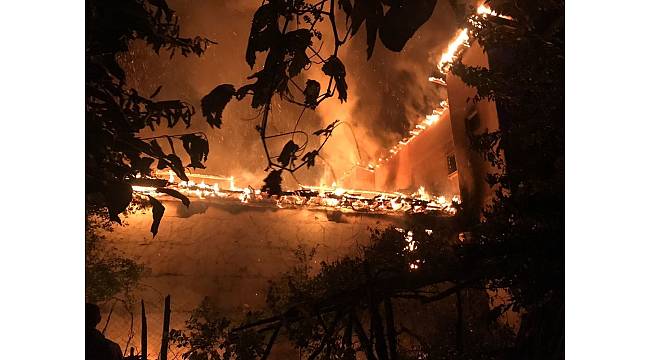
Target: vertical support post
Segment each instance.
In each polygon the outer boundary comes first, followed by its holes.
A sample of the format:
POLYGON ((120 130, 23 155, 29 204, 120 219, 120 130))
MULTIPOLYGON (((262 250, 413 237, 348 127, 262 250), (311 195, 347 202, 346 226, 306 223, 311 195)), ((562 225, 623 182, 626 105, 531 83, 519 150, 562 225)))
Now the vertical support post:
POLYGON ((147 330, 147 322, 144 302, 145 301, 141 300, 141 355, 141 360, 147 360, 147 337, 148 339, 147 330))
POLYGON ((384 303, 386 317, 387 331, 387 336, 389 348, 390 356, 391 360, 398 360, 397 349, 397 334, 396 334, 394 318, 392 302, 391 303, 390 297, 386 297, 384 303))
POLYGON ((170 313, 171 315, 170 304, 170 295, 166 295, 165 300, 164 313, 162 339, 160 355, 159 356, 159 360, 167 360, 167 355, 169 339, 170 313))
POLYGON ((457 349, 459 353, 463 353, 464 348, 463 333, 464 332, 463 327, 463 314, 462 301, 461 290, 456 291, 456 296, 457 304, 456 302, 457 312, 456 337, 457 349))

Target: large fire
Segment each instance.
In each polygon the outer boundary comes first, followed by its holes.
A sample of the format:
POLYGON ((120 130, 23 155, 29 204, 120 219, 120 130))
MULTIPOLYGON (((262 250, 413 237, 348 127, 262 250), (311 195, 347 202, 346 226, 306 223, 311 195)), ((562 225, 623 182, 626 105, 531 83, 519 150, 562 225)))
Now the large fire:
MULTIPOLYGON (((391 159, 396 155, 407 145, 428 128, 434 125, 448 110, 448 100, 443 100, 432 112, 419 122, 413 129, 409 131, 409 136, 404 138, 389 149, 387 156, 382 156, 375 162, 368 163, 365 168, 370 171, 374 171, 375 169, 391 159)), ((429 81, 443 86, 447 86, 444 78, 448 72, 453 62, 461 56, 464 50, 470 46, 470 33, 468 28, 464 28, 459 30, 449 43, 445 52, 442 53, 437 64, 438 72, 444 76, 440 78, 433 76, 428 77, 429 81)), ((476 9, 476 14, 483 17, 490 16, 494 16, 505 19, 512 20, 511 17, 499 14, 489 8, 485 5, 481 5, 476 9)))
MULTIPOLYGON (((177 182, 171 170, 166 185, 188 196, 201 199, 216 198, 238 201, 242 203, 264 203, 273 202, 278 208, 294 208, 301 207, 336 210, 344 212, 361 212, 395 214, 402 213, 436 213, 446 215, 455 215, 460 201, 458 195, 449 200, 443 196, 432 196, 425 191, 424 187, 420 187, 417 192, 410 195, 397 192, 392 193, 340 188, 335 183, 330 187, 301 185, 299 190, 285 192, 280 196, 269 196, 260 190, 249 187, 242 188, 235 186, 235 177, 229 177, 193 174, 187 176, 202 179, 198 184, 192 180, 177 182), (213 180, 213 184, 206 184, 204 180, 213 180)), ((428 128, 435 125, 448 109, 448 101, 443 99, 438 106, 409 132, 409 136, 402 139, 388 150, 389 154, 380 158, 375 162, 371 162, 362 167, 372 172, 383 164, 391 159, 428 128)), ((441 56, 436 66, 440 74, 446 75, 454 61, 460 57, 465 49, 469 47, 470 33, 466 27, 458 31, 441 56)), ((511 17, 499 14, 484 5, 480 5, 475 13, 479 16, 495 16, 512 21, 511 17)), ((142 186, 133 186, 133 190, 138 194, 164 196, 165 194, 157 193, 156 187, 142 186)), ((432 76, 427 80, 446 87, 445 79, 432 76)))
MULTIPOLYGON (((456 214, 460 199, 456 196, 449 199, 444 196, 435 196, 426 192, 423 186, 416 192, 410 195, 397 192, 382 192, 363 190, 348 189, 337 187, 335 183, 330 186, 313 186, 301 185, 299 189, 292 191, 286 191, 280 196, 270 196, 259 189, 251 187, 236 187, 234 177, 226 177, 196 174, 187 174, 191 178, 200 179, 199 183, 192 180, 177 182, 173 172, 169 172, 165 187, 174 189, 189 197, 201 199, 216 199, 229 200, 252 205, 273 205, 279 208, 305 208, 338 211, 352 213, 406 214, 421 213, 449 216, 456 214), (208 185, 205 180, 217 180, 208 185)), ((146 195, 167 196, 163 193, 159 193, 155 186, 131 186, 137 194, 146 195)), ((158 176, 168 174, 157 172, 158 176)), ((165 181, 158 177, 157 181, 165 181)))
POLYGON ((469 47, 469 30, 465 28, 460 30, 448 46, 446 51, 442 55, 439 61, 437 66, 440 73, 445 74, 447 73, 451 64, 455 60, 459 57, 463 48, 469 47))

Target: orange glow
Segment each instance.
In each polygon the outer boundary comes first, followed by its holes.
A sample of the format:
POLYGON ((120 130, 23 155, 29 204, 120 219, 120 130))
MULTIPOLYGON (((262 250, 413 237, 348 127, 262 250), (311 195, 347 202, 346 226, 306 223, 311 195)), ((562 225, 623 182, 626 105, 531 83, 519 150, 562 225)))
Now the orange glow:
POLYGON ((462 48, 469 47, 469 32, 467 28, 466 28, 459 31, 455 37, 448 46, 446 51, 442 55, 437 65, 438 69, 441 73, 446 74, 450 68, 451 64, 460 54, 462 48))
MULTIPOLYGON (((460 204, 460 198, 455 194, 450 201, 444 196, 434 196, 427 193, 423 187, 409 197, 399 193, 390 193, 340 188, 335 181, 330 188, 322 186, 307 186, 301 185, 301 189, 290 195, 284 195, 272 198, 277 207, 283 208, 299 206, 328 208, 343 211, 358 211, 399 213, 428 212, 437 211, 449 215, 456 215, 456 204, 460 204), (306 197, 299 191, 312 191, 306 197)), ((235 184, 235 177, 231 177, 197 174, 186 174, 190 178, 201 179, 201 183, 197 185, 192 181, 176 183, 173 171, 167 173, 156 171, 157 176, 168 174, 170 186, 187 195, 202 198, 209 197, 218 197, 224 199, 235 199, 243 203, 262 201, 271 198, 258 189, 248 188, 238 188, 235 184), (204 180, 214 180, 228 183, 224 186, 216 182, 210 185, 206 184, 204 180)), ((381 156, 375 161, 362 165, 357 161, 356 166, 372 171, 382 166, 396 155, 417 137, 439 122, 442 117, 448 115, 448 100, 444 100, 409 131, 409 136, 402 139, 388 150, 388 156, 381 156)), ((446 49, 441 55, 437 65, 438 70, 443 76, 447 74, 453 62, 461 56, 464 49, 469 48, 470 34, 468 28, 463 28, 451 39, 446 49)), ((480 5, 475 13, 480 16, 496 16, 506 19, 513 19, 497 13, 485 5, 480 5)), ((133 186, 134 192, 142 194, 156 194, 155 188, 133 186)), ((430 76, 427 80, 446 87, 446 79, 430 76)), ((417 265, 411 268, 417 269, 417 265)))
POLYGON ((500 14, 499 14, 495 11, 491 9, 487 6, 483 4, 477 8, 477 14, 482 16, 486 16, 489 15, 494 16, 505 19, 512 20, 513 20, 512 17, 500 14))
MULTIPOLYGON (((195 174, 194 177, 199 177, 203 179, 215 179, 228 182, 229 190, 222 190, 218 183, 209 184, 202 180, 198 185, 192 180, 175 183, 169 182, 167 187, 176 190, 189 197, 201 199, 212 198, 235 201, 246 204, 253 203, 273 203, 280 208, 290 208, 303 207, 315 209, 323 209, 336 210, 344 212, 367 212, 391 214, 418 213, 435 213, 445 216, 456 215, 456 204, 461 204, 459 199, 456 195, 450 202, 443 196, 432 196, 425 191, 424 187, 420 187, 417 192, 410 196, 396 192, 384 192, 341 188, 334 182, 331 187, 300 185, 300 189, 280 196, 272 197, 258 189, 254 189, 250 187, 240 188, 235 185, 235 178, 195 174)), ((137 186, 132 186, 134 193, 139 196, 151 195, 165 198, 166 194, 157 192, 155 187, 137 186)))
MULTIPOLYGON (((459 30, 449 43, 446 50, 442 53, 440 59, 437 64, 437 68, 441 74, 446 75, 450 68, 452 63, 462 55, 463 50, 469 47, 470 35, 468 28, 464 28, 459 30)), ((416 137, 429 127, 437 123, 442 115, 448 108, 448 104, 447 100, 442 100, 438 108, 434 109, 431 114, 427 115, 420 123, 416 124, 415 128, 409 131, 411 137, 400 140, 398 143, 389 149, 389 154, 386 158, 380 157, 377 162, 381 162, 388 161, 398 153, 401 149, 407 145, 416 137)), ((512 20, 512 18, 508 16, 498 14, 485 5, 480 5, 477 9, 477 15, 486 16, 497 16, 501 18, 512 20)), ((446 86, 446 80, 442 78, 438 78, 434 76, 430 76, 427 81, 446 86)))

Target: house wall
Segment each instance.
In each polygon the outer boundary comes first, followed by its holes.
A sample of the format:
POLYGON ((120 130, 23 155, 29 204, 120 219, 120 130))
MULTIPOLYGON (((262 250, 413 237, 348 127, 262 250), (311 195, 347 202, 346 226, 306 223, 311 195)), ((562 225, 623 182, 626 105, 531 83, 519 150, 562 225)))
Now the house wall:
MULTIPOLYGON (((424 186, 431 194, 460 195, 465 207, 473 214, 478 215, 485 204, 489 202, 493 192, 486 180, 486 174, 497 171, 476 152, 471 149, 467 131, 477 134, 498 129, 498 117, 495 103, 484 100, 474 104, 473 98, 476 94, 476 90, 466 85, 461 79, 450 72, 447 76, 447 88, 449 107, 441 116, 437 123, 430 126, 388 161, 375 170, 374 187, 379 190, 413 192, 420 186, 424 186), (448 175, 447 158, 448 154, 454 154, 458 172, 448 175), (478 115, 472 129, 468 130, 468 117, 474 114, 478 115)), ((479 66, 489 68, 488 57, 475 41, 462 55, 462 63, 471 66, 479 66)))
MULTIPOLYGON (((467 86, 461 79, 450 72, 447 76, 447 86, 449 107, 458 171, 458 185, 465 208, 475 215, 479 214, 482 207, 492 199, 492 191, 486 180, 486 175, 496 170, 476 152, 471 150, 468 135, 468 117, 475 112, 478 116, 478 121, 472 132, 476 134, 486 131, 493 131, 498 129, 498 116, 495 102, 481 101, 475 104, 472 99, 476 94, 475 88, 467 86)), ((489 68, 487 56, 476 41, 463 53, 462 62, 467 65, 489 68)))
POLYGON ((375 172, 375 189, 386 191, 396 191, 413 192, 417 190, 419 186, 424 186, 429 193, 440 195, 451 196, 459 194, 458 181, 456 175, 448 175, 447 160, 447 155, 453 153, 455 148, 449 114, 446 110, 440 117, 438 121, 426 129, 399 152, 388 161, 383 163, 375 172))

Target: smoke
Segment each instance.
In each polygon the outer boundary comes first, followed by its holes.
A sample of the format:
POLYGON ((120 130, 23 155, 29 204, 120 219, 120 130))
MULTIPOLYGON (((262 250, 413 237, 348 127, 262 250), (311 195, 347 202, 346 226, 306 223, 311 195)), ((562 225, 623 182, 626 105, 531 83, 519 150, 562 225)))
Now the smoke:
MULTIPOLYGON (((323 102, 316 111, 306 110, 302 115, 299 127, 309 134, 307 151, 314 149, 320 140, 310 134, 337 119, 343 121, 323 150, 323 161, 318 160, 316 168, 301 170, 296 175, 298 182, 314 184, 325 178, 339 178, 358 162, 374 161, 382 152, 400 139, 446 95, 427 79, 439 55, 456 29, 454 17, 447 0, 438 3, 431 19, 420 28, 401 53, 394 53, 385 49, 378 38, 373 57, 366 61, 365 30, 361 30, 339 51, 346 68, 349 88, 348 101, 342 104, 334 97, 323 102)), ((123 60, 130 85, 145 95, 151 94, 160 85, 164 86, 157 99, 183 99, 199 109, 200 99, 219 84, 230 83, 238 87, 246 82, 245 78, 253 72, 245 62, 244 57, 252 16, 260 4, 259 0, 220 1, 208 0, 169 0, 169 6, 177 12, 183 36, 203 35, 217 42, 202 57, 177 55, 168 61, 165 50, 159 56, 141 43, 135 43, 123 60)), ((198 111, 189 130, 205 132, 211 145, 206 173, 238 176, 246 173, 246 185, 259 186, 266 175, 266 157, 255 126, 259 121, 259 113, 250 107, 250 98, 239 102, 233 99, 224 112, 222 129, 210 129, 198 111)), ((273 103, 271 133, 291 131, 302 110, 299 106, 277 101, 273 103)), ((316 79, 326 88, 327 81, 320 69, 322 65, 314 64, 297 82, 304 83, 307 78, 316 79)), ((288 138, 269 142, 271 152, 277 154, 288 138)), ((157 129, 157 134, 181 133, 187 129, 157 129)), ((288 188, 297 184, 291 177, 285 176, 284 182, 288 188)), ((306 136, 296 135, 294 141, 302 142, 306 136)), ((328 52, 326 41, 323 52, 328 52)), ((301 95, 294 89, 296 96, 301 95)))
POLYGON ((358 138, 366 151, 373 159, 377 157, 379 149, 385 149, 393 145, 408 133, 410 129, 432 111, 446 95, 444 90, 428 81, 429 76, 443 49, 456 29, 456 24, 451 14, 451 9, 446 1, 440 1, 437 5, 432 17, 420 28, 400 53, 388 51, 378 41, 372 58, 367 61, 365 55, 365 33, 360 33, 352 39, 350 48, 343 58, 349 70, 350 86, 352 90, 361 95, 351 115, 355 120, 354 125, 363 130, 358 138))

